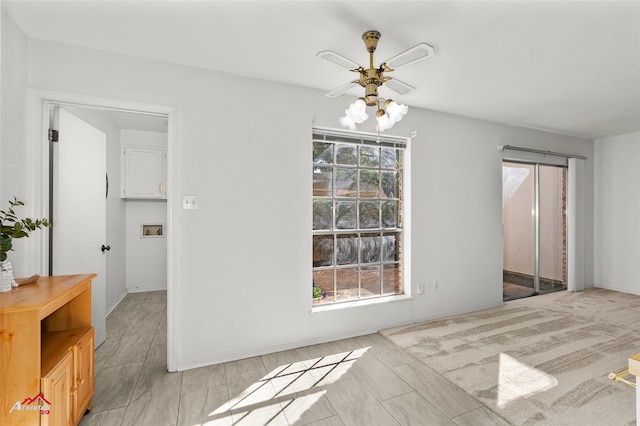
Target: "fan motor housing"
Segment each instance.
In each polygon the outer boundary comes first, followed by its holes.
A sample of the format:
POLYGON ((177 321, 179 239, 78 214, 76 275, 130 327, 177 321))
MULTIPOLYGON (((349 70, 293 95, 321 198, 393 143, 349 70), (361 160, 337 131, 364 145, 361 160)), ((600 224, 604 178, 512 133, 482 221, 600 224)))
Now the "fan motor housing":
POLYGON ((377 97, 378 95, 377 88, 382 85, 384 81, 381 70, 371 68, 369 69, 364 69, 360 70, 360 78, 358 82, 360 86, 365 87, 365 101, 368 106, 377 106, 377 97))

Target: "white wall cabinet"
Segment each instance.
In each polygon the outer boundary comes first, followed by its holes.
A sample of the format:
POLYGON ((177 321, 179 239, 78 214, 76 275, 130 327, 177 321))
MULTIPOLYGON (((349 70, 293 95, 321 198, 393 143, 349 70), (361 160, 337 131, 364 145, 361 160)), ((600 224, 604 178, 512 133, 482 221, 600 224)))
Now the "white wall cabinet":
POLYGON ((166 173, 166 149, 159 147, 150 147, 122 145, 122 157, 121 198, 130 199, 166 199, 165 179, 166 173))

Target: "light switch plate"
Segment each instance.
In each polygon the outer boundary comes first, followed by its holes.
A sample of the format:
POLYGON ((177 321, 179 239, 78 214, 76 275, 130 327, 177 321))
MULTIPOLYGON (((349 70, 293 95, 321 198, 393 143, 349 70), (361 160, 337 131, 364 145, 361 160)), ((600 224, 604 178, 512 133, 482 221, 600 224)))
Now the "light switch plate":
POLYGON ((183 209, 198 209, 198 197, 196 196, 190 195, 186 195, 184 196, 183 197, 183 209))

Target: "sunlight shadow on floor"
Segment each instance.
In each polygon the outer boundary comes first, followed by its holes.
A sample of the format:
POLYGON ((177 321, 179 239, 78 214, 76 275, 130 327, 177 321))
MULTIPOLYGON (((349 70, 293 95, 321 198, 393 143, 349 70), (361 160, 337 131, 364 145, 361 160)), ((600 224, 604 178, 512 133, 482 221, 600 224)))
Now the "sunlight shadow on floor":
POLYGON ((203 424, 207 426, 232 425, 266 425, 272 423, 279 423, 286 409, 286 422, 293 424, 297 422, 307 410, 311 408, 327 391, 326 387, 340 379, 370 347, 292 363, 279 366, 262 378, 251 385, 239 394, 230 398, 229 402, 219 407, 208 415, 208 420, 203 424))
POLYGON ((531 367, 504 353, 500 353, 498 380, 497 403, 497 408, 503 408, 521 398, 526 398, 530 396, 550 389, 557 386, 558 382, 555 377, 533 367, 531 367))

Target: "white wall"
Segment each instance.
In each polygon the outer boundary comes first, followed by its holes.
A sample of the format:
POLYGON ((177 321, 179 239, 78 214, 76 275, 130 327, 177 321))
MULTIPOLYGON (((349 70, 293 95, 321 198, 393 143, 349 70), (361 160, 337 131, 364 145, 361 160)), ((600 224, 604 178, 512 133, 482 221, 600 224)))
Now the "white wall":
MULTIPOLYGON (((346 97, 327 99, 321 91, 155 62, 29 39, 29 86, 52 90, 176 106, 177 139, 173 155, 177 185, 172 191, 177 279, 173 296, 175 321, 177 368, 184 369, 337 338, 372 332, 385 327, 500 304, 502 300, 501 173, 502 154, 496 146, 508 144, 558 151, 570 151, 591 157, 594 149, 590 141, 415 109, 389 133, 398 135, 419 134, 412 142, 412 272, 405 280, 414 295, 417 284, 438 280, 441 288, 405 301, 311 313, 311 136, 312 124, 337 127, 337 120, 350 100, 346 97), (185 193, 200 196, 199 210, 181 210, 181 198, 185 193)), ((586 167, 588 193, 592 192, 592 166, 586 167)), ((587 248, 587 266, 592 264, 592 250, 587 248)), ((593 274, 589 269, 586 282, 592 282, 593 274)), ((588 230, 592 225, 591 215, 587 212, 588 230)), ((373 131, 371 122, 361 130, 373 131)), ((589 233, 586 244, 593 244, 589 233)))
POLYGON ((7 206, 6 202, 14 195, 21 199, 25 197, 27 191, 25 179, 19 179, 26 166, 26 153, 24 149, 25 133, 26 88, 27 78, 27 60, 28 40, 25 34, 8 18, 2 15, 1 62, 1 103, 2 119, 1 136, 3 141, 13 141, 3 144, 0 159, 1 170, 0 175, 0 202, 3 210, 7 206))
MULTIPOLYGON (((167 208, 165 200, 135 200, 127 199, 126 204, 126 238, 127 250, 126 273, 126 283, 127 291, 135 292, 167 289, 167 241, 166 234, 167 208), (141 238, 141 224, 165 224, 165 235, 161 237, 141 238)), ((121 133, 121 144, 126 145, 151 146, 167 148, 167 133, 129 130, 123 129, 121 133)))
POLYGON ((166 202, 158 200, 149 201, 135 200, 127 200, 127 212, 126 239, 127 247, 126 280, 127 292, 134 292, 162 290, 167 290, 167 246, 166 229, 167 215, 166 202), (163 224, 165 235, 161 237, 141 237, 141 224, 163 224))
MULTIPOLYGON (((1 90, 0 103, 1 118, 0 137, 0 209, 8 209, 8 202, 15 196, 27 204, 23 207, 19 207, 17 212, 21 217, 28 216, 34 218, 29 208, 33 205, 27 198, 27 182, 24 172, 26 168, 27 153, 25 149, 26 128, 26 93, 28 56, 28 38, 16 24, 2 13, 1 38, 1 58, 0 85, 1 90)), ((24 247, 24 240, 14 240, 14 252, 8 253, 8 260, 12 262, 15 277, 23 277, 31 275, 37 271, 29 270, 26 259, 24 247)))
POLYGON ((602 139, 595 141, 594 200, 594 256, 596 260, 594 267, 594 281, 597 286, 636 294, 640 294, 640 262, 640 197, 638 193, 638 182, 640 182, 640 132, 602 139))

